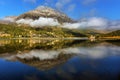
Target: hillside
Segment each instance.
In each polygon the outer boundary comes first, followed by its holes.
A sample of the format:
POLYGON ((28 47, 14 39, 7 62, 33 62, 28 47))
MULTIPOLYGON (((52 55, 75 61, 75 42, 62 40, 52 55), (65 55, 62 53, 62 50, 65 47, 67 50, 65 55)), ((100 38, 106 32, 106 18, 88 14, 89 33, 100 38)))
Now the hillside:
POLYGON ((28 25, 23 25, 19 26, 16 24, 0 24, 0 37, 5 38, 32 38, 30 37, 34 38, 32 37, 43 38, 58 38, 73 37, 86 37, 86 35, 82 34, 78 31, 76 32, 72 30, 68 29, 66 29, 59 27, 50 27, 36 28, 29 27, 28 25))
POLYGON ((99 36, 104 37, 109 37, 120 36, 120 30, 117 30, 106 34, 102 34, 99 36))

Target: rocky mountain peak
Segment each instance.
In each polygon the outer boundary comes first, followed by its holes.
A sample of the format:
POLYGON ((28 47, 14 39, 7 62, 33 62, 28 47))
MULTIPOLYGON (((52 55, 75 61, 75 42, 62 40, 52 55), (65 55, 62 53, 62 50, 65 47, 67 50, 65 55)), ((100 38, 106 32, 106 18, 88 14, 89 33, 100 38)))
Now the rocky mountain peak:
POLYGON ((52 8, 45 6, 40 6, 35 9, 25 13, 17 17, 17 20, 22 19, 31 19, 36 20, 34 19, 39 19, 39 17, 49 18, 53 18, 58 20, 60 23, 67 22, 73 22, 72 19, 71 19, 65 14, 52 8))

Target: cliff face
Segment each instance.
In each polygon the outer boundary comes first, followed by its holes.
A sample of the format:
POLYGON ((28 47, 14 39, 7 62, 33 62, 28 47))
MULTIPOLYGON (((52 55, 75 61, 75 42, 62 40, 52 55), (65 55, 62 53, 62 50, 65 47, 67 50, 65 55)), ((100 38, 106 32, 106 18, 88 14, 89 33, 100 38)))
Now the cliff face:
POLYGON ((36 20, 34 19, 39 19, 39 17, 52 18, 57 19, 60 23, 67 22, 73 22, 73 20, 71 19, 66 15, 65 14, 58 11, 54 9, 44 6, 41 6, 39 7, 34 10, 32 10, 21 15, 17 17, 17 20, 22 19, 31 19, 36 20))

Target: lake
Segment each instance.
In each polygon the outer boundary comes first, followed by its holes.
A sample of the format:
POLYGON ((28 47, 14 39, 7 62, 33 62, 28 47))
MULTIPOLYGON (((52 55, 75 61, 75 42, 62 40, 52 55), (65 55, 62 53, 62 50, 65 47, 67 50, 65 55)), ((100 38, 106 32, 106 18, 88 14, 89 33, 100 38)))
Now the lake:
POLYGON ((55 39, 46 39, 48 40, 42 39, 19 39, 9 40, 4 39, 0 40, 0 80, 120 80, 120 41, 118 40, 114 41, 110 40, 102 41, 93 41, 77 39, 78 40, 66 39, 59 39, 61 40, 55 39))

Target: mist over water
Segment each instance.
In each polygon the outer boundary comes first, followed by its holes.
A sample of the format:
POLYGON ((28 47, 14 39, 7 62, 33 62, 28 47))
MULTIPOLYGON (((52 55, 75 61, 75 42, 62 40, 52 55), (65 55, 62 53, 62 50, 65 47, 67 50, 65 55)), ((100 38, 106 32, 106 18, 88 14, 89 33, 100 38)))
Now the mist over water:
POLYGON ((120 78, 120 46, 119 41, 93 41, 93 42, 86 40, 46 40, 42 39, 34 40, 28 39, 30 40, 0 40, 0 80, 75 80, 119 80, 120 78))

